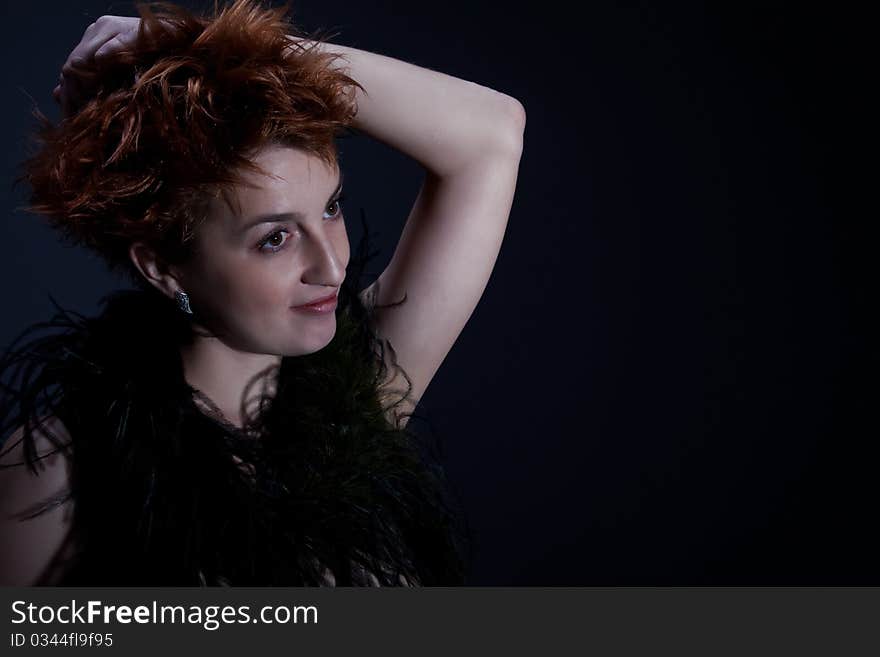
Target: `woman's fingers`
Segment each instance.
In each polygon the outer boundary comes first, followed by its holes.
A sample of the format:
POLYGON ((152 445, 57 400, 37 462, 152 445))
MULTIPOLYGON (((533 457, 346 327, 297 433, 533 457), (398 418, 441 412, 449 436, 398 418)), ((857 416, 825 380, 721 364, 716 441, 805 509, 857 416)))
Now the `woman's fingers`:
POLYGON ((131 17, 102 16, 87 28, 79 44, 73 49, 62 67, 60 83, 53 92, 53 96, 62 106, 62 110, 65 116, 71 116, 95 91, 99 67, 105 66, 112 61, 113 54, 122 48, 131 44, 136 38, 140 19, 131 17))
POLYGON ((93 60, 97 66, 101 66, 105 64, 107 60, 111 59, 113 55, 127 44, 127 40, 123 38, 126 34, 117 34, 100 46, 94 53, 93 60))
POLYGON ((81 40, 69 55, 62 71, 66 68, 73 71, 87 67, 93 62, 95 53, 105 44, 118 35, 132 31, 136 34, 137 29, 141 19, 137 17, 125 17, 104 15, 98 19, 86 29, 81 40))

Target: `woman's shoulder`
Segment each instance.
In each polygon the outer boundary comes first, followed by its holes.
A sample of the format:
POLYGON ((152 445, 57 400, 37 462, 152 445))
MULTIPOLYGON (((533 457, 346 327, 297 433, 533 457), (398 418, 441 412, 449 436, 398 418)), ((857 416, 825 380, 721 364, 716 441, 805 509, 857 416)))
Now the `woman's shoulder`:
POLYGON ((54 415, 45 417, 28 439, 25 435, 24 427, 20 427, 11 434, 0 450, 0 534, 8 538, 0 542, 0 584, 8 586, 23 586, 53 583, 64 561, 72 555, 72 526, 74 501, 70 493, 71 449, 58 446, 70 443, 70 436, 63 422, 54 415))

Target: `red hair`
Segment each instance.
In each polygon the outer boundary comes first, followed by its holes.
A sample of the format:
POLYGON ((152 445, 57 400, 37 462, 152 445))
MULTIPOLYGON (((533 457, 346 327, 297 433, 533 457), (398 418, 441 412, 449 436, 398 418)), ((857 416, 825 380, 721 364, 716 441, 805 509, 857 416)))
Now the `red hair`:
POLYGON ((67 240, 98 252, 112 270, 122 270, 138 281, 140 276, 129 260, 128 246, 139 239, 151 246, 170 263, 188 258, 195 227, 205 218, 211 199, 221 196, 229 205, 232 186, 246 184, 240 175, 246 170, 265 173, 251 158, 267 144, 291 145, 316 155, 329 165, 336 167, 335 135, 349 126, 357 111, 353 92, 359 83, 331 65, 341 55, 315 51, 321 37, 307 36, 285 19, 290 3, 276 9, 261 8, 256 0, 236 0, 218 14, 204 18, 169 2, 135 3, 141 19, 135 44, 117 53, 111 67, 96 80, 97 93, 74 114, 55 125, 35 107, 32 114, 41 122, 36 135, 41 147, 20 165, 24 173, 15 180, 27 179, 32 190, 26 211, 42 214, 67 240), (307 46, 291 40, 291 36, 315 41, 307 46))

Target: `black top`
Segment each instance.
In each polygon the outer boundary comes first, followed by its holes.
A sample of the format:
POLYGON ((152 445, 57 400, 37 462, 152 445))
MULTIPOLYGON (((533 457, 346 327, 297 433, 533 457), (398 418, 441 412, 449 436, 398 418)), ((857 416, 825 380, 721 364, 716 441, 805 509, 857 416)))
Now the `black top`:
POLYGON ((456 506, 436 455, 419 434, 390 425, 376 390, 383 373, 367 311, 349 287, 340 290, 336 335, 327 347, 311 355, 283 358, 275 395, 249 430, 238 429, 196 404, 200 393, 185 382, 179 348, 185 318, 164 295, 146 290, 123 290, 110 295, 101 314, 90 320, 62 308, 48 325, 64 331, 9 350, 0 365, 0 372, 27 370, 29 377, 4 400, 5 431, 24 424, 24 415, 37 413, 38 400, 63 421, 72 438, 71 495, 75 498, 74 536, 81 552, 59 585, 177 586, 220 585, 335 585, 463 585, 468 539, 460 508, 456 506))

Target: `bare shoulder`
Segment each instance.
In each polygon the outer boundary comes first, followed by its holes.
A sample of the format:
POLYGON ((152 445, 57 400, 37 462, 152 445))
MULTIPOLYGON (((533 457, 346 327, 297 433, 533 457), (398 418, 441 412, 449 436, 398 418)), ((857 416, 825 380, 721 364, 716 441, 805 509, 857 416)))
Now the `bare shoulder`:
POLYGON ((71 449, 59 449, 46 433, 51 432, 62 445, 70 443, 70 434, 59 418, 48 416, 34 432, 37 475, 27 466, 23 428, 19 427, 0 448, 0 534, 5 538, 0 543, 0 585, 23 586, 52 583, 53 574, 60 560, 71 552, 71 528, 74 504, 70 494, 71 449))

